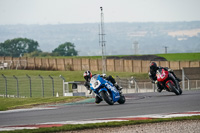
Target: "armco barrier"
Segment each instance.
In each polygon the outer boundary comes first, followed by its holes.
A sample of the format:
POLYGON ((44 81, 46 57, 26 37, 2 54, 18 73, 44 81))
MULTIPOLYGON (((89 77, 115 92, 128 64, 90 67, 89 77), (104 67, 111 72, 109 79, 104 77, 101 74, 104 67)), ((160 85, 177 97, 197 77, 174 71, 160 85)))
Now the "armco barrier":
MULTIPOLYGON (((72 71, 83 71, 87 70, 96 71, 101 71, 102 69, 102 60, 100 59, 95 59, 79 58, 73 59, 75 58, 33 58, 23 57, 19 58, 7 57, 0 57, 0 62, 2 63, 7 61, 11 63, 10 65, 10 69, 22 69, 43 70, 51 70, 72 71)), ((148 60, 135 60, 115 59, 107 59, 106 62, 106 67, 107 71, 124 72, 143 73, 147 73, 149 69, 149 65, 150 61, 148 60)), ((168 67, 174 70, 179 70, 183 68, 184 67, 200 67, 200 61, 155 61, 159 66, 168 67)))

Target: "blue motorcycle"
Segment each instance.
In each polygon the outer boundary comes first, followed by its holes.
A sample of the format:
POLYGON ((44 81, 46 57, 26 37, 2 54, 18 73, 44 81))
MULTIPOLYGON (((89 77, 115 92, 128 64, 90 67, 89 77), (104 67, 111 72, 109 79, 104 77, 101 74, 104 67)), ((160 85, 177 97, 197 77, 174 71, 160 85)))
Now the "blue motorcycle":
POLYGON ((116 102, 118 102, 120 104, 124 104, 126 100, 125 98, 116 88, 112 83, 108 81, 103 78, 98 74, 96 75, 95 75, 91 78, 90 85, 91 90, 96 94, 96 98, 95 101, 96 103, 100 103, 103 100, 110 105, 112 105, 116 102))

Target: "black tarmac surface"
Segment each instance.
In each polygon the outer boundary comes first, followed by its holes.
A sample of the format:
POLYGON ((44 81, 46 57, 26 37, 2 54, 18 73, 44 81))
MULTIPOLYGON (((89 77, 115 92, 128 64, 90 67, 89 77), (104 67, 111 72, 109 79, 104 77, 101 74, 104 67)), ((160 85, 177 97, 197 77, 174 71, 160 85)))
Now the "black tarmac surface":
POLYGON ((125 96, 127 100, 125 104, 121 105, 117 103, 113 105, 109 105, 104 102, 97 104, 94 103, 94 99, 90 100, 91 102, 79 104, 62 104, 45 107, 46 109, 21 110, 9 111, 0 111, 0 127, 7 126, 36 124, 37 123, 55 122, 66 121, 82 120, 100 118, 107 118, 125 116, 132 116, 152 114, 169 113, 179 112, 194 111, 200 111, 200 90, 192 90, 188 91, 183 91, 182 95, 177 96, 173 93, 166 92, 158 93, 148 93, 126 94, 125 96))

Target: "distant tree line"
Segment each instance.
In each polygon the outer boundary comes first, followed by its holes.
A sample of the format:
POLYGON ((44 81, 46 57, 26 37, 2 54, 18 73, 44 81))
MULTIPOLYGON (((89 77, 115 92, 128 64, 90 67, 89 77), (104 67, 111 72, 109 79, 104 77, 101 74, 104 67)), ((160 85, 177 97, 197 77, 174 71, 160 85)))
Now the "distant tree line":
POLYGON ((38 42, 31 39, 23 38, 15 38, 11 40, 6 40, 5 42, 1 43, 0 44, 0 56, 7 56, 18 57, 22 56, 31 57, 36 57, 55 56, 77 56, 78 54, 79 53, 75 50, 75 46, 74 44, 70 42, 66 42, 62 44, 61 44, 50 53, 48 52, 43 52, 42 50, 38 49, 39 45, 38 42))

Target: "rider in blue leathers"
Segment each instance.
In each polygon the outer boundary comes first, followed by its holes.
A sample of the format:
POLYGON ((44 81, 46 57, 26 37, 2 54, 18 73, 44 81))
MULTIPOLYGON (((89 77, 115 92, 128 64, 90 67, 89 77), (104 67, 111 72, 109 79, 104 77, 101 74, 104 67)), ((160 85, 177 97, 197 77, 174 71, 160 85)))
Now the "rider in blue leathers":
MULTIPOLYGON (((85 80, 84 86, 90 91, 90 95, 92 91, 90 88, 90 81, 93 75, 92 74, 90 71, 85 71, 83 75, 85 80)), ((107 78, 105 74, 100 75, 105 79, 109 81, 120 91, 121 91, 122 87, 119 87, 119 86, 116 82, 114 78, 111 76, 109 75, 107 78)), ((95 103, 99 103, 103 100, 97 96, 95 98, 95 103)))

